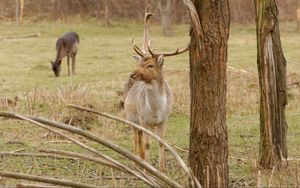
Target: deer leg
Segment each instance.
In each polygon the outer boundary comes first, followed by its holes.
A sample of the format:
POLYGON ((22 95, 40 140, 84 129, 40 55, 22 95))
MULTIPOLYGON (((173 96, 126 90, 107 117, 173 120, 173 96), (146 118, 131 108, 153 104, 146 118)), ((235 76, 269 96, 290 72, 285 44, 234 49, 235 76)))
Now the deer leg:
POLYGON ((139 153, 138 142, 138 130, 134 128, 132 128, 133 132, 133 152, 134 154, 138 154, 139 153))
POLYGON ((76 54, 75 52, 72 56, 72 74, 75 75, 76 74, 75 71, 75 60, 76 54))
MULTIPOLYGON (((164 151, 164 147, 163 145, 159 143, 159 169, 162 171, 166 171, 165 158, 164 151)), ((160 138, 164 140, 165 132, 165 126, 164 124, 160 124, 157 128, 157 133, 160 138)))
POLYGON ((70 56, 68 54, 67 58, 67 62, 68 70, 68 74, 70 77, 70 69, 69 62, 70 56))
POLYGON ((149 135, 146 135, 146 134, 142 137, 144 138, 144 142, 145 154, 145 161, 149 163, 150 159, 150 140, 149 135))
POLYGON ((143 132, 142 131, 138 131, 138 144, 140 153, 140 157, 144 160, 145 160, 145 150, 143 140, 143 132))

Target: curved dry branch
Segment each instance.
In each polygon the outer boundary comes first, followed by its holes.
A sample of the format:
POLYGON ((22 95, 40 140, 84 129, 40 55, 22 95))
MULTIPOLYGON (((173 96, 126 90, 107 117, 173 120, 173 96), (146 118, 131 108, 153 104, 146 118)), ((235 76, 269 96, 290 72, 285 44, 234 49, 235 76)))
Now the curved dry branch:
POLYGON ((38 182, 48 183, 56 185, 66 186, 78 188, 97 188, 97 186, 90 185, 81 183, 79 183, 72 181, 58 179, 54 178, 46 177, 42 177, 33 175, 21 174, 17 173, 0 171, 0 176, 3 177, 18 179, 22 179, 27 180, 38 182))
MULTIPOLYGON (((57 134, 61 134, 60 136, 64 137, 77 144, 81 144, 79 145, 99 155, 104 155, 97 151, 73 139, 57 131, 44 125, 46 125, 64 130, 77 134, 94 141, 103 145, 117 152, 122 155, 138 164, 153 175, 161 181, 159 182, 152 182, 148 179, 154 179, 152 178, 146 178, 136 173, 131 169, 124 165, 121 166, 127 170, 127 171, 136 176, 149 185, 155 187, 162 182, 167 185, 171 187, 183 187, 169 177, 159 171, 151 165, 146 162, 139 157, 123 148, 113 143, 112 143, 101 137, 99 137, 89 132, 83 130, 79 128, 70 126, 63 123, 48 120, 41 118, 28 116, 24 116, 13 113, 5 112, 0 112, 0 116, 12 118, 25 120, 37 125, 54 132, 58 132, 57 134)), ((116 160, 115 163, 121 165, 116 160)), ((109 156, 104 156, 107 157, 109 156)))
POLYGON ((192 30, 194 33, 196 41, 199 50, 200 48, 201 50, 201 45, 200 36, 202 39, 203 35, 203 31, 201 31, 202 28, 200 20, 198 15, 197 10, 194 4, 191 0, 183 0, 183 2, 187 8, 189 12, 191 21, 192 29, 192 30))
POLYGON ((142 131, 156 140, 161 144, 165 146, 175 157, 179 164, 187 174, 192 182, 194 182, 196 187, 201 187, 200 183, 199 182, 196 178, 191 172, 185 163, 178 154, 169 144, 152 132, 137 124, 131 122, 122 118, 111 115, 106 113, 100 112, 95 111, 91 109, 70 104, 68 104, 68 106, 76 109, 81 110, 92 113, 120 122, 128 125, 142 131))

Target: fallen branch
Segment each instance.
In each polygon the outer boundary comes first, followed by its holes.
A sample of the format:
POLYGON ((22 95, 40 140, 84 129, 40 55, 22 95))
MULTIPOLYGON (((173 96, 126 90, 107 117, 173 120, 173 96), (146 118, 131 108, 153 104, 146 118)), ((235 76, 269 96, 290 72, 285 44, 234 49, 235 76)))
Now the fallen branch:
POLYGON ((119 170, 124 172, 128 172, 123 168, 119 167, 119 166, 105 160, 100 159, 95 157, 93 157, 86 155, 80 154, 73 152, 62 151, 49 149, 39 149, 40 152, 56 154, 62 155, 70 157, 79 158, 87 160, 104 165, 105 166, 119 170))
POLYGON ((185 163, 173 148, 166 142, 158 136, 152 132, 137 124, 131 122, 122 118, 111 115, 106 113, 100 112, 87 108, 74 105, 70 104, 68 104, 68 106, 76 109, 88 112, 95 114, 114 120, 128 125, 142 131, 148 135, 156 140, 170 151, 174 156, 178 162, 179 164, 187 174, 191 181, 192 179, 196 186, 197 187, 201 187, 200 183, 192 173, 185 163))
POLYGON ((134 156, 134 161, 138 164, 142 163, 145 169, 150 167, 154 171, 152 171, 155 176, 167 185, 171 186, 174 185, 178 185, 175 187, 180 187, 178 183, 172 180, 157 170, 152 166, 144 161, 133 154, 105 140, 105 139, 92 134, 86 131, 84 131, 76 127, 69 126, 63 123, 52 121, 47 120, 40 118, 20 115, 12 113, 4 112, 0 112, 0 116, 24 120, 28 121, 34 124, 46 129, 59 135, 69 140, 85 149, 86 149, 111 162, 126 170, 130 174, 134 175, 152 187, 156 187, 164 185, 159 181, 155 180, 144 173, 142 174, 139 172, 135 171, 113 159, 82 143, 60 132, 47 126, 50 126, 69 131, 95 141, 108 147, 120 153, 130 153, 130 156, 134 156))
POLYGON ((46 177, 41 177, 39 176, 22 174, 10 172, 6 172, 0 171, 0 176, 10 178, 19 179, 23 179, 38 182, 48 183, 56 185, 66 186, 78 188, 97 188, 97 186, 90 185, 81 183, 73 182, 75 181, 62 180, 54 178, 46 177))
POLYGON ((41 35, 38 33, 35 33, 31 34, 26 34, 22 35, 10 36, 6 36, 0 38, 2 39, 16 39, 31 38, 38 37, 41 35))
POLYGON ((54 158, 67 159, 78 160, 78 158, 72 157, 68 157, 56 155, 44 154, 27 153, 22 153, 6 152, 0 152, 0 156, 19 156, 34 157, 39 157, 54 158))
POLYGON ((29 184, 19 183, 21 184, 17 184, 16 187, 17 188, 56 188, 56 186, 45 185, 37 184, 29 184))

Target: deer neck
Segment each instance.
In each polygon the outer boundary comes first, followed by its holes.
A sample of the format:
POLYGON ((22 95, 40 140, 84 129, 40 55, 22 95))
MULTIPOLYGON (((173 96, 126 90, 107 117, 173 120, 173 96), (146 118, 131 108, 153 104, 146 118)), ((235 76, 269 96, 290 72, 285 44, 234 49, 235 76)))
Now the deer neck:
POLYGON ((146 105, 152 109, 154 111, 158 110, 161 106, 162 105, 164 105, 166 99, 166 95, 165 86, 164 80, 153 80, 149 83, 146 83, 145 86, 145 95, 146 105))

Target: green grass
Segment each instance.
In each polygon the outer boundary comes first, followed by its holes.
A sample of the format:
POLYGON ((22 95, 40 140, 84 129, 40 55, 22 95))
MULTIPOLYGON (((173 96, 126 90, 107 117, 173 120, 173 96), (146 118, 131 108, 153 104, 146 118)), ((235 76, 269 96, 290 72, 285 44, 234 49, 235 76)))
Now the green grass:
MULTIPOLYGON (((104 27, 100 21, 75 20, 69 23, 57 22, 26 22, 17 30, 13 22, 0 22, 0 38, 4 36, 40 32, 40 37, 34 38, 1 40, 0 51, 0 109, 36 115, 61 121, 69 120, 72 116, 75 124, 96 134, 113 141, 125 148, 131 150, 132 138, 131 129, 121 124, 87 115, 66 108, 65 104, 70 103, 93 106, 97 110, 112 113, 119 116, 123 115, 118 107, 119 101, 122 97, 118 94, 123 89, 123 85, 128 75, 136 66, 130 55, 134 55, 131 45, 131 38, 135 38, 136 43, 141 44, 142 25, 138 23, 114 23, 112 27, 104 27), (56 78, 51 70, 49 60, 55 59, 55 41, 63 33, 72 30, 78 32, 80 36, 80 44, 77 59, 77 74, 72 80, 67 75, 66 59, 62 65, 61 77, 56 78), (6 104, 6 99, 13 100, 18 97, 16 105, 6 104)), ((234 182, 242 177, 245 182, 255 180, 259 169, 256 164, 258 154, 259 134, 259 94, 256 61, 256 44, 255 27, 233 24, 230 33, 228 57, 228 65, 238 69, 242 69, 253 73, 249 74, 238 73, 228 70, 227 120, 229 140, 229 164, 230 180, 234 182)), ((113 186, 113 181, 93 179, 103 172, 103 176, 110 176, 110 170, 91 163, 47 158, 7 157, 1 157, 0 162, 0 170, 4 170, 50 176, 83 181, 99 185, 113 186)), ((165 77, 173 90, 174 96, 174 104, 172 114, 168 123, 166 139, 169 143, 185 149, 189 148, 189 71, 188 54, 174 57, 166 58, 164 67, 165 77)), ((24 122, 0 119, 0 151, 11 151, 22 148, 27 152, 36 152, 41 148, 50 148, 87 153, 82 149, 71 144, 50 142, 62 139, 54 136, 41 138, 48 132, 42 129, 24 122)), ((300 126, 300 86, 293 86, 288 89, 289 99, 287 110, 289 158, 300 158, 300 126)), ((300 34, 294 31, 294 26, 290 23, 282 23, 281 28, 281 38, 287 62, 288 78, 288 83, 300 80, 299 72, 300 68, 299 54, 300 34)), ((185 47, 189 40, 189 25, 180 25, 175 27, 175 36, 170 38, 163 37, 159 26, 155 25, 151 27, 152 47, 163 51, 172 51, 179 47, 185 47)), ((183 181, 177 165, 171 155, 167 153, 169 171, 167 173, 179 181, 183 181)), ((274 174, 281 178, 291 176, 298 165, 292 160, 288 169, 274 174)), ((103 147, 91 142, 86 143, 113 157, 125 161, 124 158, 103 147)), ((151 146, 151 163, 157 166, 158 154, 158 145, 153 142, 151 146)), ((141 186, 140 182, 129 180, 118 180, 117 186, 141 186)), ((21 181, 4 179, 0 181, 0 185, 13 185, 21 181)), ((263 185, 267 186, 271 171, 263 171, 263 185)), ((283 185, 294 185, 295 179, 292 179, 283 185)), ((187 160, 187 153, 179 152, 182 157, 187 160)))

